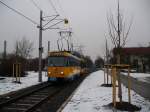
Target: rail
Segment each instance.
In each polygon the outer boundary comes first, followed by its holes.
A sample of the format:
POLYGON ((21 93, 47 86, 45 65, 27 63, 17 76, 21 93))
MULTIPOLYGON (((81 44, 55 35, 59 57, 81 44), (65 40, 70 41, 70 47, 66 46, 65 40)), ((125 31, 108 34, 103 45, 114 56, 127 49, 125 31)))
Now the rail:
POLYGON ((55 95, 60 92, 61 89, 58 86, 57 88, 51 85, 53 84, 50 83, 46 83, 37 88, 33 89, 30 91, 28 91, 16 97, 4 102, 0 104, 0 112, 15 112, 13 111, 22 112, 30 112, 34 110, 45 101, 50 98, 51 98, 55 95))

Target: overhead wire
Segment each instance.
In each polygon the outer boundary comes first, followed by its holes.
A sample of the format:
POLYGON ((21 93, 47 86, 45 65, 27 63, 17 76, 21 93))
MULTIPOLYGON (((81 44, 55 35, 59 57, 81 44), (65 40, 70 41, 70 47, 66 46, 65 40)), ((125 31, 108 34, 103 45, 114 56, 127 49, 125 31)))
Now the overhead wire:
MULTIPOLYGON (((68 20, 68 17, 63 8, 60 2, 60 0, 56 0, 59 7, 63 14, 62 13, 63 18, 67 18, 68 20)), ((70 22, 69 21, 68 28, 70 29, 72 26, 70 22)), ((61 15, 60 14, 60 16, 61 16, 61 15)))
MULTIPOLYGON (((60 0, 56 0, 59 7, 63 14, 61 15, 64 16, 65 18, 69 18, 68 17, 63 8, 60 2, 60 0)), ((76 37, 78 37, 76 33, 74 32, 72 32, 76 38, 77 42, 78 40, 78 38, 76 37)), ((71 22, 68 27, 69 27, 69 31, 71 27, 72 30, 72 27, 71 22)), ((74 40, 74 38, 70 38, 73 39, 72 41, 71 39, 72 43, 73 45, 74 41, 73 43, 74 40)))
MULTIPOLYGON (((60 0, 56 0, 57 3, 59 8, 63 14, 62 13, 63 18, 67 18, 68 20, 68 17, 63 8, 60 2, 60 0)), ((71 31, 71 34, 72 32, 73 34, 72 29, 70 25, 70 23, 69 21, 68 27, 65 29, 59 29, 62 30, 66 30, 71 31)), ((70 40, 71 44, 73 44, 73 39, 71 35, 70 40)), ((61 16, 61 15, 60 14, 60 16, 61 16)))
POLYGON ((44 16, 45 15, 47 14, 41 9, 43 8, 39 8, 41 7, 33 0, 29 0, 38 10, 43 12, 44 16))
POLYGON ((36 25, 40 25, 39 24, 30 18, 26 16, 20 12, 13 8, 9 6, 5 3, 1 1, 0 0, 0 4, 1 4, 13 11, 21 16, 31 22, 36 25))
POLYGON ((59 0, 56 0, 60 9, 61 11, 62 9, 63 16, 67 17, 66 16, 66 14, 63 9, 61 5, 59 0))
POLYGON ((34 0, 30 0, 33 5, 39 10, 42 10, 35 2, 34 0))
POLYGON ((57 14, 53 19, 49 20, 45 25, 42 26, 44 27, 50 23, 51 21, 55 20, 58 16, 57 14))
POLYGON ((53 0, 48 0, 49 2, 56 14, 59 14, 54 5, 52 1, 53 0))

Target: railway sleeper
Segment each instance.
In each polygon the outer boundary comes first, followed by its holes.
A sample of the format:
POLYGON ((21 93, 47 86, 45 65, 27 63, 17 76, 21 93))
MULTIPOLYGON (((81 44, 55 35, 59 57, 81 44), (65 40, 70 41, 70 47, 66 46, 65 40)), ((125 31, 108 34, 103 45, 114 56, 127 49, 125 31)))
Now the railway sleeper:
POLYGON ((10 105, 22 108, 24 107, 27 108, 31 106, 31 104, 23 103, 14 103, 10 105))
POLYGON ((39 101, 43 99, 43 97, 39 98, 41 97, 29 97, 24 100, 28 99, 32 101, 32 100, 39 101))
POLYGON ((24 100, 22 99, 20 100, 16 103, 28 104, 33 104, 39 102, 39 101, 32 100, 32 101, 28 99, 24 100))
POLYGON ((21 108, 9 107, 3 107, 5 108, 1 111, 4 112, 22 112, 28 110, 25 108, 21 108))
POLYGON ((10 106, 4 107, 4 109, 7 108, 17 108, 26 109, 32 106, 30 105, 13 105, 11 104, 10 106))
POLYGON ((35 93, 35 95, 46 95, 46 96, 50 93, 48 92, 38 92, 40 93, 35 93))
POLYGON ((42 98, 47 96, 48 94, 47 95, 41 94, 35 94, 31 96, 34 97, 41 97, 42 98))
POLYGON ((24 99, 19 99, 19 100, 15 102, 17 103, 12 103, 3 108, 1 112, 20 112, 24 111, 22 112, 27 112, 32 110, 36 108, 37 108, 38 104, 39 105, 44 101, 49 98, 51 98, 59 92, 60 90, 58 89, 54 91, 50 91, 49 89, 47 90, 41 91, 40 94, 45 95, 44 98, 42 95, 42 98, 37 97, 36 95, 37 95, 41 96, 38 94, 40 93, 36 94, 38 93, 22 98, 24 99))
POLYGON ((42 92, 34 93, 37 95, 48 95, 49 94, 49 90, 48 92, 42 92))

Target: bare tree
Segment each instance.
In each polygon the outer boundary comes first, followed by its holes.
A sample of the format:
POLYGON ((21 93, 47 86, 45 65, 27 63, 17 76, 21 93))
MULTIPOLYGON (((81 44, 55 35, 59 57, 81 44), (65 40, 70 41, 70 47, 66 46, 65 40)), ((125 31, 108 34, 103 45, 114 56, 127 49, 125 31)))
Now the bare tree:
POLYGON ((31 55, 31 54, 33 50, 33 41, 32 43, 29 39, 28 41, 24 36, 22 39, 22 40, 19 41, 19 40, 16 41, 15 46, 15 54, 18 56, 22 57, 26 59, 32 56, 31 55))
POLYGON ((119 0, 118 1, 117 17, 116 20, 118 21, 115 21, 115 19, 112 13, 110 12, 111 13, 107 15, 108 29, 108 33, 111 40, 114 46, 114 47, 118 49, 117 52, 117 53, 119 56, 117 56, 117 63, 120 64, 120 50, 119 49, 124 47, 127 41, 128 36, 131 28, 132 22, 132 18, 129 24, 126 23, 124 16, 120 11, 119 2, 119 0))
MULTIPOLYGON (((120 11, 119 2, 119 0, 118 1, 117 16, 117 18, 115 19, 112 13, 111 13, 107 15, 108 29, 108 33, 111 40, 114 46, 116 51, 117 63, 118 64, 122 63, 120 62, 121 48, 123 48, 125 45, 127 41, 128 36, 131 28, 132 23, 132 19, 128 25, 126 22, 124 16, 120 11)), ((122 101, 122 93, 121 84, 120 75, 120 71, 118 71, 118 85, 119 87, 118 94, 120 101, 121 103, 122 101)))

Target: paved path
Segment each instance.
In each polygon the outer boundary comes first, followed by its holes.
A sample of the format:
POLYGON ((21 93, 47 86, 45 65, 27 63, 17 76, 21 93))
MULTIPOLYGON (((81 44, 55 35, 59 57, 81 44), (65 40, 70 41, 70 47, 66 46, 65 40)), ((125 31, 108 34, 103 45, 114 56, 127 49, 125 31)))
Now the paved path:
MULTIPOLYGON (((131 86, 132 90, 133 90, 145 98, 150 100, 150 77, 145 78, 146 81, 147 79, 147 82, 142 81, 141 78, 135 78, 131 77, 131 86)), ((121 75, 121 79, 124 85, 127 86, 127 76, 123 75, 121 75)))

